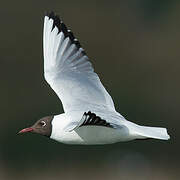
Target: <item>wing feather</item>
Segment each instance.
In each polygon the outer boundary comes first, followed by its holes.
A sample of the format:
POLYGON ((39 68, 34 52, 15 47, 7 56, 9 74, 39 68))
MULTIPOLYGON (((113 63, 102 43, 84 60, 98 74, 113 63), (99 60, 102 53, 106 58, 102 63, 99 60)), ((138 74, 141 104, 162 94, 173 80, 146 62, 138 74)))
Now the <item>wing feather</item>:
POLYGON ((44 57, 44 72, 45 78, 52 88, 56 93, 61 100, 64 108, 65 112, 68 112, 78 110, 83 111, 91 110, 96 107, 97 108, 103 108, 115 111, 114 105, 113 101, 111 97, 103 86, 98 76, 95 72, 84 50, 81 46, 79 42, 74 36, 72 32, 68 29, 58 16, 57 16, 52 12, 46 15, 44 19, 44 35, 43 39, 44 57))

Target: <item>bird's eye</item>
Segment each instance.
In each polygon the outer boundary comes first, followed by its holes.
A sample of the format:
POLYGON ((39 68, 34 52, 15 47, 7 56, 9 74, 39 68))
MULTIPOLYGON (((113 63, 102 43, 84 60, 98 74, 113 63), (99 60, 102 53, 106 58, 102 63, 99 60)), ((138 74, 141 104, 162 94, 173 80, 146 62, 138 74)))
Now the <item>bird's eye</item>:
POLYGON ((46 126, 46 122, 45 121, 41 121, 40 123, 42 127, 45 127, 46 126))

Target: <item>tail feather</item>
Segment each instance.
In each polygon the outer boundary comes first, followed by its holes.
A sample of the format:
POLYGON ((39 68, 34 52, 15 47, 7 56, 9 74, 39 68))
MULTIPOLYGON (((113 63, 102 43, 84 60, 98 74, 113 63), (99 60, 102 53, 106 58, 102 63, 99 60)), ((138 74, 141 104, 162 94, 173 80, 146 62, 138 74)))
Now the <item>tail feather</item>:
POLYGON ((138 131, 136 132, 138 136, 138 138, 142 139, 147 138, 152 138, 157 139, 166 140, 170 139, 170 137, 167 132, 167 129, 165 128, 153 127, 139 126, 138 131))
POLYGON ((167 132, 167 129, 165 128, 157 127, 153 127, 141 126, 128 121, 128 126, 130 129, 132 135, 136 137, 136 139, 141 139, 152 138, 157 139, 166 140, 170 139, 170 137, 167 132))

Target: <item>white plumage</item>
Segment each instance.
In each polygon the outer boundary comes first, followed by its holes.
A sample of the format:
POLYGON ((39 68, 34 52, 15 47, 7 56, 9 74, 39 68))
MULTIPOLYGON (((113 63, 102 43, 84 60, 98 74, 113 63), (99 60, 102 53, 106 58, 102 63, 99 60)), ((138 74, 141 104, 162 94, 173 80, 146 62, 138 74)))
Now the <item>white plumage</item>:
POLYGON ((52 131, 51 138, 63 143, 76 144, 105 144, 136 139, 154 138, 167 140, 169 137, 165 128, 143 127, 128 121, 115 110, 114 104, 112 99, 102 84, 98 76, 94 71, 89 59, 77 40, 74 37, 71 31, 67 29, 63 22, 53 13, 51 13, 44 17, 44 33, 43 37, 44 59, 44 71, 45 79, 56 93, 62 102, 65 113, 55 116, 52 122, 52 131), (87 119, 87 123, 83 125, 83 117, 87 119), (90 113, 85 116, 86 112, 90 113))

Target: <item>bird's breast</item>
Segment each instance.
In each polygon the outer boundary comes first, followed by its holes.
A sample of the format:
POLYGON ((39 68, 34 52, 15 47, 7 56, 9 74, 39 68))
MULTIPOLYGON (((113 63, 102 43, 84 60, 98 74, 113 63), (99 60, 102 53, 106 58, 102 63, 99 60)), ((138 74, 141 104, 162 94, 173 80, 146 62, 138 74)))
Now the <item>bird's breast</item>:
POLYGON ((74 131, 70 132, 61 131, 52 133, 51 138, 59 142, 61 142, 67 144, 82 144, 86 145, 105 144, 110 144, 115 143, 121 141, 126 141, 130 140, 130 137, 127 131, 124 129, 119 130, 107 127, 95 126, 84 126, 79 128, 74 131))

